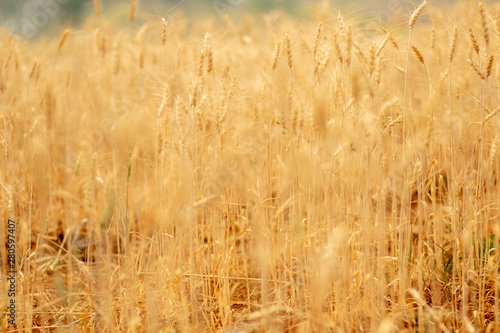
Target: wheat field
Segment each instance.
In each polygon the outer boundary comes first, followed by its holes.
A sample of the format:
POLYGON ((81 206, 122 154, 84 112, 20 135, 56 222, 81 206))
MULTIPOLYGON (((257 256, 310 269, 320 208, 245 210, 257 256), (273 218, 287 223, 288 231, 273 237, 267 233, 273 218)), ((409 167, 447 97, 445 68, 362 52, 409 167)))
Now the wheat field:
MULTIPOLYGON (((446 9, 424 1, 383 27, 361 15, 339 12, 324 2, 314 5, 307 19, 297 20, 278 12, 235 20, 230 15, 191 21, 178 10, 165 17, 148 18, 143 25, 120 25, 101 16, 98 6, 83 28, 67 28, 56 36, 29 41, 0 30, 0 192, 2 281, 7 278, 9 219, 16 222, 16 321, 7 317, 8 285, 0 286, 2 331, 35 332, 500 332, 500 261, 499 252, 500 212, 500 109, 499 96, 500 6, 467 1, 446 9)), ((136 23, 140 14, 132 1, 129 20, 136 23)))

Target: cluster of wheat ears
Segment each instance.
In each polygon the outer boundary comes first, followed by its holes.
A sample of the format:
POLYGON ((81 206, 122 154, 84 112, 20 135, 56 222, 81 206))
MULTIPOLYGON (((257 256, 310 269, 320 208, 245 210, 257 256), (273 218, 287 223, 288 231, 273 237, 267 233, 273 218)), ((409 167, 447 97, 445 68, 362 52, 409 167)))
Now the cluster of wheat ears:
MULTIPOLYGON (((360 15, 339 14, 322 2, 302 23, 278 13, 235 20, 229 17, 190 22, 178 11, 136 27, 135 2, 131 6, 129 27, 117 27, 101 16, 97 0, 95 15, 82 29, 66 29, 60 38, 27 42, 0 30, 0 186, 1 244, 6 244, 8 219, 17 220, 17 325, 9 325, 3 309, 0 325, 4 330, 168 332, 216 331, 229 332, 416 332, 500 332, 499 234, 500 230, 500 106, 499 102, 500 70, 496 60, 500 47, 499 7, 468 1, 447 10, 423 3, 410 14, 396 15, 390 26, 375 28, 360 15)), ((5 273, 6 247, 0 246, 2 269, 5 273)), ((1 284, 1 308, 7 305, 5 286, 1 284)))

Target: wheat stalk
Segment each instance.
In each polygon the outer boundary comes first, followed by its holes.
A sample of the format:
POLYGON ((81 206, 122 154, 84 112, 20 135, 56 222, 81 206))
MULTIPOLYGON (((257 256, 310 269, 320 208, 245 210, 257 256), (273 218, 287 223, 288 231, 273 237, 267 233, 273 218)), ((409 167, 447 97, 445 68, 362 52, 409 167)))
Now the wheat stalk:
POLYGON ((113 67, 113 74, 116 75, 120 72, 121 62, 121 55, 120 42, 120 38, 118 37, 115 42, 113 53, 114 53, 113 62, 112 69, 113 67))
POLYGON ((320 39, 323 26, 323 22, 320 22, 317 27, 315 36, 314 41, 313 56, 313 60, 315 63, 316 59, 317 53, 320 39))
POLYGON ((450 44, 449 59, 449 61, 450 65, 453 61, 455 55, 456 49, 457 40, 458 34, 458 30, 456 26, 453 30, 452 39, 450 44))
POLYGON ((492 53, 489 57, 487 67, 486 73, 486 77, 489 78, 491 75, 492 74, 492 70, 495 58, 493 54, 492 53))
POLYGON ((483 36, 485 40, 486 46, 488 49, 489 43, 489 33, 488 26, 486 18, 486 15, 483 3, 481 1, 479 4, 479 11, 481 19, 481 23, 483 30, 483 36))
POLYGON ((386 35, 393 46, 396 50, 399 50, 399 47, 396 40, 394 39, 390 33, 390 32, 385 29, 382 29, 382 32, 386 35))
POLYGON ((351 52, 353 43, 353 39, 352 24, 347 25, 346 38, 345 58, 347 66, 348 65, 350 65, 351 61, 351 52))
POLYGON ((318 81, 321 77, 328 64, 330 56, 330 49, 328 45, 324 44, 320 47, 317 57, 316 64, 314 71, 315 76, 318 81))
POLYGON ((97 17, 100 17, 100 7, 99 0, 93 0, 94 7, 95 13, 97 17))
POLYGON ((434 50, 435 46, 435 41, 436 37, 435 30, 435 26, 433 25, 431 33, 431 39, 430 46, 431 50, 434 50))
POLYGON ((422 4, 417 8, 411 16, 409 21, 409 25, 410 29, 413 29, 419 17, 427 5, 427 1, 425 0, 424 0, 422 4))
MULTIPOLYGON (((410 17, 409 24, 410 29, 409 34, 408 42, 407 57, 405 75, 404 99, 403 122, 403 141, 407 140, 406 139, 406 133, 407 111, 407 101, 408 79, 409 68, 410 56, 410 52, 412 33, 417 20, 427 5, 427 1, 424 0, 422 4, 418 7, 410 17)), ((403 155, 405 155, 405 146, 403 146, 403 155)))
POLYGON ((274 72, 278 64, 279 59, 281 51, 282 43, 282 42, 280 39, 276 45, 273 55, 272 69, 273 71, 274 72))
POLYGON ((356 43, 354 43, 354 45, 356 49, 356 54, 360 60, 362 64, 366 65, 364 66, 368 65, 368 63, 367 59, 360 46, 356 43))
POLYGON ((496 109, 490 113, 485 117, 484 122, 485 123, 487 122, 500 112, 500 108, 498 108, 496 109))
POLYGON ((377 58, 380 57, 384 48, 390 39, 390 37, 387 33, 384 39, 377 49, 375 55, 377 58))
POLYGON ((335 50, 335 51, 337 54, 338 58, 341 63, 343 62, 343 57, 342 52, 340 48, 340 46, 338 42, 337 34, 334 34, 333 37, 333 42, 335 50))
POLYGON ((411 46, 414 53, 417 58, 421 64, 425 65, 424 59, 423 56, 416 46, 413 45, 411 46))
POLYGON ((287 61, 290 72, 292 71, 293 61, 291 49, 291 41, 288 35, 289 34, 286 34, 285 39, 286 48, 287 56, 287 61))
POLYGON ((469 35, 472 45, 473 48, 477 55, 479 55, 479 45, 476 38, 474 33, 471 27, 468 27, 469 35))
POLYGON ((131 0, 129 14, 129 22, 133 22, 134 21, 134 17, 136 8, 136 0, 131 0))
POLYGON ((369 51, 370 52, 370 56, 368 68, 369 73, 370 77, 373 73, 375 69, 376 55, 376 51, 375 44, 372 43, 372 44, 369 51))
POLYGON ((70 31, 69 29, 65 29, 62 34, 60 38, 57 50, 59 51, 61 49, 65 42, 67 37, 68 36, 70 31))
POLYGON ((485 80, 486 78, 486 77, 482 70, 475 64, 473 60, 469 59, 467 59, 467 61, 476 74, 482 79, 485 80))
POLYGON ((161 42, 162 46, 165 46, 167 37, 167 23, 165 19, 166 18, 161 18, 161 42))

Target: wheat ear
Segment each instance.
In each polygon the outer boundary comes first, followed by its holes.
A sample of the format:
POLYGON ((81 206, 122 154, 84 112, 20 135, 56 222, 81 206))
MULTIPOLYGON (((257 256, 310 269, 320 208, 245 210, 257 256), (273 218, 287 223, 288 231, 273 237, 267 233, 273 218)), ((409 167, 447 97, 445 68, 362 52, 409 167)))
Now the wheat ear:
POLYGON ((487 22, 486 17, 486 15, 483 3, 481 1, 479 4, 479 11, 481 19, 481 23, 483 30, 483 36, 485 40, 486 46, 488 49, 489 43, 489 31, 487 22))
POLYGON ((129 18, 129 22, 133 22, 134 18, 135 11, 136 5, 136 1, 134 0, 132 0, 130 5, 129 18))
POLYGON ((58 50, 57 48, 58 52, 62 47, 63 46, 70 31, 69 29, 65 29, 62 34, 60 38, 59 44, 58 45, 58 50))
POLYGON ((409 23, 410 29, 413 29, 418 18, 423 11, 427 5, 427 1, 425 0, 424 1, 414 12, 411 16, 410 19, 409 23))
POLYGON ((93 1, 95 13, 97 17, 100 17, 100 7, 99 0, 95 0, 93 1))

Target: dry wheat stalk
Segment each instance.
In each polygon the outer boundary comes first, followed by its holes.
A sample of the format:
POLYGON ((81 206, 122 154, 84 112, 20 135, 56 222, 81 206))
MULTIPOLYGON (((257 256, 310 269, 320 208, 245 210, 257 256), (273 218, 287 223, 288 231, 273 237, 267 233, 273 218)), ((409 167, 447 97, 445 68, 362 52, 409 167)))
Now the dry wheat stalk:
POLYGON ((287 60, 288 66, 290 68, 290 72, 292 70, 293 62, 291 48, 291 42, 289 37, 288 34, 286 34, 285 39, 287 56, 287 60))
POLYGON ((467 61, 470 65, 471 67, 478 76, 482 79, 486 79, 486 77, 482 70, 470 59, 467 59, 467 61))
POLYGON ((496 135, 494 141, 493 139, 492 145, 490 150, 490 154, 489 157, 490 163, 494 163, 493 162, 496 156, 498 146, 500 142, 500 138, 499 135, 496 135))
POLYGON ((409 25, 410 29, 413 29, 415 25, 418 18, 421 14, 427 5, 427 1, 425 0, 424 1, 414 12, 411 16, 409 21, 409 25))
POLYGON ((97 28, 94 33, 94 36, 97 49, 98 53, 102 59, 103 57, 104 59, 106 52, 106 43, 105 36, 104 36, 99 28, 97 28))
MULTIPOLYGON (((406 65, 404 87, 404 99, 403 106, 404 104, 403 115, 403 141, 406 141, 407 130, 407 103, 409 71, 410 59, 410 52, 412 37, 412 32, 418 18, 421 14, 427 5, 427 1, 425 0, 415 11, 411 16, 409 22, 409 28, 410 26, 409 34, 407 51, 406 60, 406 65)), ((403 156, 406 156, 406 147, 407 146, 403 145, 403 156)))
POLYGON ((223 17, 223 20, 226 27, 231 33, 235 33, 234 29, 229 18, 228 14, 226 12, 223 17))
POLYGON ((339 13, 338 18, 338 22, 339 36, 344 37, 346 36, 346 33, 345 24, 341 15, 339 13))
POLYGON ((115 43, 113 53, 114 53, 113 60, 112 68, 113 70, 113 74, 116 75, 118 74, 120 70, 121 60, 120 37, 117 37, 115 43))
POLYGON ((141 27, 137 33, 135 37, 135 42, 139 45, 143 45, 144 43, 144 36, 148 28, 148 26, 149 25, 145 24, 141 26, 141 27))
MULTIPOLYGON (((208 31, 205 35, 205 36, 203 44, 202 57, 206 57, 207 65, 207 73, 210 74, 213 70, 213 52, 211 46, 208 31)), ((200 72, 203 68, 203 64, 200 63, 199 72, 199 76, 201 76, 200 72)), ((203 62, 203 58, 199 61, 203 62)))
POLYGON ((95 0, 93 1, 95 13, 97 17, 100 17, 100 7, 99 0, 95 0))
POLYGON ((421 64, 425 64, 424 61, 423 55, 421 53, 416 46, 412 45, 412 49, 417 58, 421 64))
POLYGON ((468 27, 469 35, 472 45, 473 48, 477 55, 478 54, 479 56, 479 45, 476 38, 474 33, 471 27, 468 27))
POLYGON ((198 95, 199 91, 203 81, 203 78, 199 77, 194 81, 194 82, 192 86, 192 92, 190 95, 190 108, 194 109, 197 107, 198 95))
POLYGON ((316 64, 314 72, 315 73, 315 77, 319 80, 321 77, 329 61, 330 55, 330 49, 328 45, 324 44, 322 44, 319 50, 319 52, 317 56, 316 64))
POLYGON ((487 115, 484 120, 485 123, 491 119, 497 114, 500 112, 500 108, 498 108, 496 109, 487 115))
POLYGON ((387 33, 384 39, 378 48, 375 55, 376 55, 377 58, 380 57, 383 50, 390 38, 388 34, 387 33))
POLYGON ((351 61, 351 52, 353 43, 353 39, 352 24, 349 24, 347 27, 346 38, 346 46, 345 57, 347 65, 350 65, 351 61))
POLYGON ((372 75, 375 69, 376 51, 375 44, 372 43, 371 47, 370 45, 370 59, 368 68, 369 74, 370 75, 372 75))
POLYGON ((167 23, 164 17, 163 19, 162 17, 161 22, 161 42, 164 47, 166 43, 167 26, 167 23))
POLYGON ((178 127, 179 133, 182 134, 183 120, 183 106, 182 101, 180 96, 177 96, 175 100, 175 117, 176 123, 178 127))
POLYGON ((489 43, 489 33, 488 26, 486 18, 486 15, 483 3, 481 1, 479 4, 479 11, 481 19, 481 22, 483 30, 483 36, 485 40, 486 46, 488 49, 489 43))
POLYGON ((29 74, 28 78, 34 78, 36 82, 38 76, 37 73, 39 69, 39 62, 36 58, 35 60, 29 74))
POLYGON ((338 38, 337 35, 341 33, 339 32, 338 34, 334 34, 333 37, 333 42, 335 50, 337 54, 338 58, 341 63, 343 62, 343 57, 342 52, 340 48, 340 46, 338 42, 338 38))
POLYGON ((60 38, 60 39, 57 50, 59 51, 62 47, 63 46, 70 31, 69 29, 65 29, 62 34, 60 38))
POLYGON ((406 74, 405 68, 404 70, 401 66, 399 66, 396 64, 394 64, 394 67, 400 72, 404 75, 406 74))
POLYGON ((135 13, 136 5, 136 0, 132 0, 130 4, 129 17, 129 22, 133 22, 135 13))
POLYGON ((293 106, 292 109, 292 131, 295 133, 297 133, 299 120, 299 110, 297 106, 293 106))
POLYGON ((415 163, 412 176, 410 179, 411 179, 408 185, 410 190, 416 189, 415 188, 417 184, 418 178, 419 177, 420 177, 422 170, 422 163, 420 159, 417 159, 417 161, 415 163))
POLYGON ((203 74, 203 70, 205 65, 205 60, 206 54, 205 49, 202 49, 200 53, 200 58, 197 70, 197 75, 200 80, 203 74))
POLYGON ((375 74, 374 79, 377 86, 380 84, 381 80, 381 74, 383 66, 383 62, 382 58, 378 57, 376 59, 375 74))
POLYGON ((356 54, 360 60, 363 65, 367 66, 368 64, 368 63, 367 59, 360 46, 356 43, 354 43, 354 45, 356 49, 356 54))
POLYGON ((164 139, 164 132, 160 126, 160 125, 159 121, 154 127, 157 135, 157 162, 159 159, 159 155, 160 157, 163 151, 164 139))
POLYGON ((276 45, 275 51, 274 51, 273 55, 272 70, 274 71, 276 69, 279 59, 281 51, 282 41, 283 40, 279 40, 277 44, 276 45))
POLYGON ((457 27, 454 27, 452 38, 450 46, 449 60, 450 64, 453 62, 454 56, 455 54, 457 41, 458 31, 457 27))
POLYGON ((234 93, 234 90, 236 85, 236 81, 232 77, 231 83, 229 89, 224 89, 223 93, 217 121, 217 126, 220 132, 222 130, 222 126, 227 117, 228 112, 229 108, 229 103, 234 93))
POLYGON ((207 73, 210 74, 213 70, 213 52, 210 46, 209 49, 207 51, 207 69, 207 73))
POLYGON ((204 126, 204 114, 202 110, 202 105, 205 98, 206 100, 206 96, 204 96, 200 102, 200 105, 197 105, 195 110, 196 122, 197 126, 196 124, 197 129, 199 132, 203 132, 204 126))
POLYGON ((164 84, 164 86, 162 92, 162 100, 160 105, 158 109, 158 119, 161 120, 164 114, 165 115, 166 113, 166 109, 168 105, 168 102, 169 88, 168 84, 164 84))
POLYGON ((486 76, 487 78, 491 76, 492 72, 492 70, 495 58, 493 54, 492 53, 489 57, 487 67, 486 76))
POLYGON ((389 39, 393 46, 396 50, 399 50, 399 47, 396 41, 391 35, 388 30, 384 29, 382 29, 382 32, 387 36, 388 36, 389 39))
POLYGON ((316 59, 319 43, 323 26, 323 22, 320 22, 318 25, 315 36, 314 41, 313 56, 313 60, 316 61, 316 59))
POLYGON ((435 26, 433 25, 431 33, 431 39, 430 46, 431 50, 434 50, 435 46, 435 36, 436 38, 435 30, 435 26))
POLYGON ((144 68, 145 58, 145 54, 146 50, 144 44, 142 47, 141 45, 139 56, 139 68, 142 69, 144 68))
POLYGON ((449 76, 450 72, 450 68, 449 67, 443 72, 442 72, 439 78, 440 83, 441 82, 447 78, 449 76))
POLYGON ((500 35, 500 20, 497 15, 494 20, 495 25, 495 29, 497 36, 500 35))

